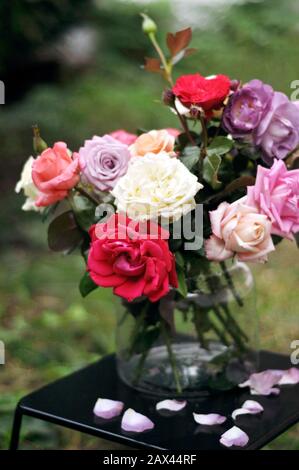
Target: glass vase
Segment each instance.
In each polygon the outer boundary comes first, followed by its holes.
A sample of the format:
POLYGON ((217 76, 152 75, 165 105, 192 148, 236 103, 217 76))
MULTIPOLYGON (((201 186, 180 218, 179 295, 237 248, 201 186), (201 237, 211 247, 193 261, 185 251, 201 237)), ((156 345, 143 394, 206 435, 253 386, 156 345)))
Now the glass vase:
POLYGON ((231 389, 247 379, 248 375, 258 368, 258 322, 256 310, 254 280, 250 269, 247 264, 236 262, 231 263, 209 263, 209 268, 199 275, 187 279, 187 294, 184 298, 174 290, 158 302, 152 303, 145 299, 123 304, 119 311, 116 337, 117 365, 119 377, 128 385, 140 391, 162 397, 194 397, 231 389))

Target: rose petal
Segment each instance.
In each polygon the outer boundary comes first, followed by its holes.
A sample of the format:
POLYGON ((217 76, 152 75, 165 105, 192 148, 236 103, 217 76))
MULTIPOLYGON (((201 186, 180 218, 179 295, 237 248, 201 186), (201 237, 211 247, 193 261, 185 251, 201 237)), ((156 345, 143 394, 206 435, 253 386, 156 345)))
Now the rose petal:
POLYGON ((245 401, 241 408, 234 410, 232 414, 232 418, 235 420, 239 415, 248 414, 256 414, 260 413, 265 410, 264 409, 261 404, 253 400, 249 400, 245 401))
POLYGON ((246 382, 239 384, 239 387, 243 388, 248 386, 251 390, 251 394, 256 395, 262 395, 279 394, 279 390, 277 388, 273 388, 273 386, 278 384, 281 379, 283 375, 283 371, 271 369, 270 369, 257 373, 251 374, 249 378, 246 382))
POLYGON ((167 410, 175 412, 182 410, 186 405, 187 403, 186 401, 182 401, 166 399, 168 400, 159 401, 156 405, 156 409, 157 411, 162 410, 167 410))
POLYGON ((104 419, 110 419, 120 415, 122 412, 124 406, 123 402, 106 399, 99 398, 96 403, 94 407, 93 411, 95 415, 104 419))
POLYGON ((235 446, 242 447, 246 446, 249 440, 249 438, 247 434, 239 428, 236 426, 234 426, 231 428, 223 434, 221 435, 220 442, 223 445, 227 447, 235 446))
POLYGON ((130 432, 134 432, 138 433, 146 431, 154 428, 154 424, 150 419, 143 415, 134 411, 134 410, 130 408, 131 409, 127 409, 122 418, 121 424, 121 428, 126 431, 130 432))
POLYGON ((193 413, 193 416, 196 423, 203 425, 217 425, 221 424, 225 422, 227 418, 224 416, 215 413, 205 414, 201 414, 193 413))
POLYGON ((285 385, 298 384, 299 382, 299 369, 294 367, 282 372, 284 373, 283 374, 279 382, 279 385, 285 385))

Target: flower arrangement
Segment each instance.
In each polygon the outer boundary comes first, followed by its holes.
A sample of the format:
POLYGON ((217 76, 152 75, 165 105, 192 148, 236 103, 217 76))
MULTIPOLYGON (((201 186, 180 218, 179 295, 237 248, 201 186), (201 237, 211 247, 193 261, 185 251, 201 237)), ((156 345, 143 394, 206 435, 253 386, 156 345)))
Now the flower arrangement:
MULTIPOLYGON (((233 259, 245 262, 263 263, 283 238, 294 240, 299 231, 299 104, 258 79, 243 84, 222 74, 205 77, 198 72, 173 79, 173 70, 176 63, 194 51, 188 47, 192 36, 191 28, 167 35, 168 58, 163 52, 156 38, 157 25, 147 16, 143 14, 143 30, 154 46, 158 57, 145 59, 144 70, 163 76, 168 86, 163 92, 162 101, 178 117, 179 129, 150 130, 139 135, 120 130, 87 139, 77 152, 71 152, 65 142, 56 142, 51 148, 42 140, 38 127, 34 126, 34 149, 37 156, 26 161, 16 192, 23 190, 26 200, 22 209, 38 211, 44 220, 49 220, 48 239, 50 249, 67 253, 79 249, 86 263, 86 269, 80 282, 81 295, 85 296, 98 287, 112 288, 115 295, 121 297, 136 323, 131 339, 130 351, 139 355, 137 382, 148 353, 161 331, 164 338, 177 390, 181 393, 180 375, 171 344, 174 328, 174 302, 183 305, 190 293, 199 292, 198 285, 194 285, 194 276, 213 273, 215 262, 219 264, 232 294, 241 309, 243 304, 231 277, 226 263, 233 259), (197 223, 197 207, 201 208, 201 225, 197 223), (186 223, 190 229, 187 235, 181 227, 186 223)), ((210 349, 204 338, 204 333, 213 327, 221 341, 230 336, 238 352, 246 350, 246 336, 222 300, 214 309, 221 321, 221 328, 205 314, 203 321, 195 302, 193 306, 193 319, 201 346, 210 349)), ((216 283, 211 288, 215 295, 218 288, 216 283)))

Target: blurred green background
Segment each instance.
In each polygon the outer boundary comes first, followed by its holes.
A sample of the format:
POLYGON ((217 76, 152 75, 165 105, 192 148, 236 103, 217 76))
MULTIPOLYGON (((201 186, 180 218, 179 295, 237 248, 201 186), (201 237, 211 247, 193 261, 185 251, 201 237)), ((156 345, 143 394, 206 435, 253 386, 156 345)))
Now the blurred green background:
MULTIPOLYGON (((192 26, 195 34, 191 45, 199 50, 177 67, 176 74, 198 71, 202 74, 224 73, 244 81, 258 77, 290 95, 290 83, 299 78, 298 57, 299 23, 299 6, 297 0, 263 0, 259 1, 215 0, 130 1, 80 0, 5 0, 0 5, 0 79, 5 82, 7 104, 0 106, 1 177, 0 230, 1 253, 0 266, 1 291, 0 296, 0 340, 4 341, 6 349, 6 365, 0 367, 0 448, 7 448, 12 421, 12 413, 18 398, 36 387, 62 376, 112 351, 114 347, 115 307, 109 290, 96 291, 85 300, 81 299, 76 285, 85 268, 77 255, 65 257, 49 252, 46 242, 46 226, 36 214, 21 212, 22 197, 13 193, 24 161, 32 154, 31 125, 38 123, 47 142, 63 140, 75 151, 87 137, 121 128, 133 131, 140 126, 145 129, 177 126, 175 117, 159 103, 164 84, 158 76, 147 74, 140 68, 144 55, 153 56, 151 48, 141 31, 139 11, 147 11, 159 24, 159 37, 163 43, 165 32, 192 26)), ((258 293, 258 308, 261 324, 261 347, 289 353, 291 341, 299 338, 298 306, 298 284, 299 276, 298 253, 294 244, 284 241, 266 266, 255 267, 258 293)), ((121 447, 107 442, 55 427, 29 418, 24 425, 23 448, 108 449, 121 447)), ((299 429, 298 425, 274 441, 267 449, 299 449, 299 429)))

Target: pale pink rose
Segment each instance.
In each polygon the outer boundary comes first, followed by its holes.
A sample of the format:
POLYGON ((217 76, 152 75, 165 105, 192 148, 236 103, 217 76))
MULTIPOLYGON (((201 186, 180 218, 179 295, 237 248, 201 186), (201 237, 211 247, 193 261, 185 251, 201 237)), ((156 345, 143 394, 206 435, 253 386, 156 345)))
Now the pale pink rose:
POLYGON ((206 255, 209 260, 220 261, 236 256, 241 261, 263 262, 267 260, 267 254, 275 249, 271 237, 271 222, 266 215, 260 214, 256 208, 245 204, 245 197, 231 204, 225 202, 221 203, 215 211, 210 212, 210 218, 213 235, 205 242, 206 255))
POLYGON ((130 133, 122 129, 119 129, 108 134, 112 137, 120 142, 129 146, 130 145, 134 143, 137 138, 137 135, 135 134, 130 133))
POLYGON ((161 130, 152 130, 146 133, 140 135, 136 140, 129 148, 132 156, 143 156, 149 153, 158 154, 164 152, 171 154, 175 157, 174 149, 175 137, 169 133, 166 129, 161 130))
POLYGON ((272 233, 286 238, 293 239, 293 234, 299 233, 299 169, 291 170, 289 172, 285 164, 282 160, 276 160, 270 169, 258 165, 257 175, 255 185, 247 188, 247 203, 258 208, 259 212, 267 215, 272 222, 272 233))
POLYGON ((52 148, 48 148, 33 162, 32 169, 32 178, 35 185, 38 189, 40 191, 38 199, 36 201, 36 206, 47 206, 65 198, 70 190, 79 182, 79 168, 78 153, 73 153, 72 157, 64 142, 56 142, 52 148))
POLYGON ((177 136, 181 134, 182 131, 178 130, 180 129, 172 128, 166 128, 165 130, 171 135, 176 138, 177 136))

